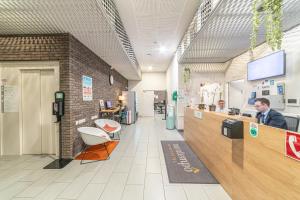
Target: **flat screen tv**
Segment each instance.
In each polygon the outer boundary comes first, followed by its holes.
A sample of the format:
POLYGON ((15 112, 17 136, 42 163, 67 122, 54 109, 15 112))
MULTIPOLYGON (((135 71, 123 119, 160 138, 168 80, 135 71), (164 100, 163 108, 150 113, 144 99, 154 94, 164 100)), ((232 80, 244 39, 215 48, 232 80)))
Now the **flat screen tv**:
POLYGON ((278 51, 267 56, 248 63, 247 70, 247 76, 249 81, 264 79, 272 77, 280 76, 285 75, 285 71, 286 66, 285 59, 285 52, 283 51, 278 51))

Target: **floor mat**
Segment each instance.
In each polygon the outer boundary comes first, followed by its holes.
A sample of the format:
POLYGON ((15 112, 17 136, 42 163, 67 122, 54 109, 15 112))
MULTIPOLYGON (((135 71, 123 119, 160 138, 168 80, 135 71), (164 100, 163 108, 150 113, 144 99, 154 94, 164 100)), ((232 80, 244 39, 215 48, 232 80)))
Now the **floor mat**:
MULTIPOLYGON (((83 156, 84 155, 84 160, 106 160, 108 156, 107 155, 106 149, 105 149, 104 145, 96 145, 89 147, 86 151, 85 156, 84 153, 82 152, 74 159, 77 160, 81 160, 83 156)), ((115 148, 119 142, 117 141, 109 141, 111 142, 107 142, 107 148, 110 155, 115 148)))
POLYGON ((183 141, 161 141, 162 146, 164 154, 170 184, 171 183, 187 183, 208 184, 218 184, 218 182, 205 166, 194 153, 187 144, 183 141))

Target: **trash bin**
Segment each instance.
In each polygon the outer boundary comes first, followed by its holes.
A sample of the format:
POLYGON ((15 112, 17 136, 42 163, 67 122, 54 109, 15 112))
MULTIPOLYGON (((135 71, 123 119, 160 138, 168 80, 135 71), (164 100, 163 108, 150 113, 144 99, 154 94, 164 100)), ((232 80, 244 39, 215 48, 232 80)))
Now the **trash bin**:
POLYGON ((173 105, 168 105, 167 108, 167 112, 166 127, 167 129, 171 129, 170 130, 175 128, 175 109, 173 105))

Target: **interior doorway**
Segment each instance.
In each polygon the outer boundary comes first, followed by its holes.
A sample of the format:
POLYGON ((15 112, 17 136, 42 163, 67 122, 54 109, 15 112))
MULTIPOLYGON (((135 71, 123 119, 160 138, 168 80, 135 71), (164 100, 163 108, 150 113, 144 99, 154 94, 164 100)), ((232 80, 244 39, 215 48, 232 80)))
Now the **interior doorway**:
POLYGON ((55 132, 52 119, 52 103, 54 100, 54 94, 56 90, 54 82, 55 80, 54 74, 54 70, 21 70, 21 83, 22 87, 21 92, 22 125, 22 150, 23 154, 55 154, 55 132))
POLYGON ((154 91, 152 90, 144 90, 142 94, 142 98, 140 102, 140 106, 141 110, 140 111, 140 115, 144 117, 154 117, 154 111, 153 107, 154 103, 154 91))
POLYGON ((164 119, 166 119, 166 107, 167 95, 167 91, 163 90, 155 90, 154 93, 154 108, 155 118, 164 119))

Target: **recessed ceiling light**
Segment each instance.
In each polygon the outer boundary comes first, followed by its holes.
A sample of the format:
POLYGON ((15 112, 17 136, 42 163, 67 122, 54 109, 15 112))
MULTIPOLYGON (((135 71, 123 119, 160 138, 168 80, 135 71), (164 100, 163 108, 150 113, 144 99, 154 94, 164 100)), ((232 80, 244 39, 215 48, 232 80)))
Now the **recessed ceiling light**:
POLYGON ((148 69, 149 70, 151 71, 152 70, 152 66, 149 66, 148 69))
POLYGON ((166 47, 162 46, 161 46, 159 50, 160 50, 161 53, 165 52, 167 50, 166 47))

